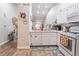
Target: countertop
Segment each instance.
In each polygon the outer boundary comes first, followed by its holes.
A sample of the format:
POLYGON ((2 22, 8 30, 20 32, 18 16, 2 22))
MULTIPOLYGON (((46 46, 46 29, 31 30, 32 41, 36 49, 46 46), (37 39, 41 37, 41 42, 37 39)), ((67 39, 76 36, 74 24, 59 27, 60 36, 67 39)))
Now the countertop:
POLYGON ((62 32, 58 32, 61 34, 74 38, 76 38, 77 35, 72 33, 66 32, 60 31, 62 32))
MULTIPOLYGON (((56 32, 54 33, 58 32, 62 32, 60 31, 53 30, 49 31, 31 31, 34 32, 45 33, 51 33, 56 32)), ((30 31, 30 33, 31 33, 31 32, 30 31)))
POLYGON ((60 31, 54 30, 50 30, 52 31, 33 31, 29 33, 57 33, 65 35, 71 37, 76 38, 77 35, 79 36, 79 34, 74 34, 69 32, 60 31))

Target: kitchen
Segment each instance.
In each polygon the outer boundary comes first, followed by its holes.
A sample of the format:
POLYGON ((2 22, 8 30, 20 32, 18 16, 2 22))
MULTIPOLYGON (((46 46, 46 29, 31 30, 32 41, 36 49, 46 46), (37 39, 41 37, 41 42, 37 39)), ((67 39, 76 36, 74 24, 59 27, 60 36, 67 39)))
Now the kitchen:
POLYGON ((77 3, 53 3, 55 4, 49 3, 51 4, 47 3, 48 4, 44 3, 46 4, 40 3, 35 3, 37 4, 32 3, 32 16, 30 16, 31 20, 31 21, 30 25, 31 23, 30 36, 31 46, 56 46, 60 47, 58 48, 61 53, 66 56, 73 56, 77 55, 75 56, 79 55, 79 53, 78 49, 79 49, 78 45, 79 39, 78 41, 79 34, 78 36, 79 32, 79 28, 78 30, 79 26, 79 21, 78 19, 79 15, 79 11, 78 13, 79 9, 79 4, 77 3), (47 10, 50 9, 49 11, 47 10), (45 19, 43 18, 46 17, 45 19), (46 14, 47 12, 47 16, 46 14))
MULTIPOLYGON (((17 50, 15 49, 22 49, 32 50, 29 52, 30 56, 79 56, 79 39, 78 41, 79 37, 79 3, 26 3, 28 4, 24 3, 17 3, 13 4, 9 4, 9 7, 13 7, 11 8, 12 10, 10 11, 14 13, 13 14, 11 17, 13 17, 11 20, 11 18, 7 21, 11 21, 6 24, 6 20, 4 18, 4 21, 2 20, 0 20, 1 21, 4 23, 5 21, 5 23, 2 28, 4 27, 5 28, 4 31, 6 32, 2 32, 7 35, 5 38, 5 40, 8 36, 8 34, 14 35, 13 40, 11 42, 11 37, 10 40, 10 42, 6 41, 8 42, 7 43, 13 42, 17 42, 17 44, 12 43, 12 44, 11 48, 12 48, 12 46, 15 51, 17 50), (7 24, 12 25, 9 27, 15 27, 9 32, 11 33, 6 34, 8 30, 6 28, 8 28, 7 24), (14 48, 16 45, 16 48, 14 48)), ((0 52, 2 52, 2 50, 3 46, 6 42, 4 43, 3 43, 0 38, 0 52)), ((2 17, 7 18, 8 18, 7 16, 8 14, 6 10, 4 14, 4 10, 3 12, 3 15, 1 14, 2 17)), ((17 54, 23 55, 23 53, 21 54, 20 52, 22 50, 19 50, 19 52, 17 53, 12 53, 15 55, 19 55, 17 54)), ((7 55, 7 53, 3 54, 0 53, 0 55, 7 55)), ((10 44, 6 44, 9 45, 5 47, 8 47, 10 44)), ((6 7, 8 11, 9 8, 6 7)), ((1 34, 0 34, 1 37, 3 35, 1 34)), ((2 4, 6 6, 8 5, 2 4)), ((8 55, 10 54, 8 51, 8 55)), ((10 12, 9 16, 11 14, 10 12)), ((4 49, 3 52, 5 51, 4 49)), ((3 5, 2 7, 4 7, 3 5)), ((1 24, 0 26, 2 26, 1 24)), ((26 54, 25 56, 27 56, 26 54)), ((5 8, 4 9, 5 11, 5 8)), ((10 28, 9 29, 10 31, 10 28)), ((9 49, 8 50, 9 52, 9 49)))

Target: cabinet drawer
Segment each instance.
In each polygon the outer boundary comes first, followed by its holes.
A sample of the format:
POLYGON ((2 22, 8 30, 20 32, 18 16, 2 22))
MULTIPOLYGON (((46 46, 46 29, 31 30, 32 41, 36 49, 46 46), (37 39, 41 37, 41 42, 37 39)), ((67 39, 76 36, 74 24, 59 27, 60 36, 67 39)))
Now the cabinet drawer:
POLYGON ((56 37, 56 33, 42 33, 42 36, 48 36, 49 35, 50 36, 55 35, 56 37))
POLYGON ((52 38, 52 40, 55 39, 56 39, 56 33, 43 33, 42 36, 43 41, 45 39, 51 40, 52 38))
POLYGON ((41 44, 46 45, 56 45, 57 44, 56 41, 51 42, 51 41, 47 42, 44 42, 41 44))
POLYGON ((42 43, 38 43, 34 42, 36 43, 32 42, 31 44, 32 46, 36 46, 43 45, 42 43))

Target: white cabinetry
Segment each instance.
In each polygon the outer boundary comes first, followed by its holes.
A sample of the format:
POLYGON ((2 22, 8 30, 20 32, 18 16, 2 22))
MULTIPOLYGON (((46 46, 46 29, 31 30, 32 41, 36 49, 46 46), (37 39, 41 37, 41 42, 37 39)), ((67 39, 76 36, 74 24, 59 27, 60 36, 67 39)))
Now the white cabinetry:
MULTIPOLYGON (((72 22, 75 22, 75 20, 74 18, 71 17, 75 17, 76 14, 79 14, 78 9, 79 11, 79 4, 73 3, 74 4, 69 4, 68 6, 63 8, 58 11, 59 13, 57 15, 57 20, 58 24, 66 23, 74 21, 72 22), (73 18, 74 20, 72 20, 73 18), (71 20, 71 18, 72 18, 72 19, 71 20)), ((78 17, 77 16, 77 18, 78 18, 78 17)))
POLYGON ((57 43, 57 36, 56 38, 57 34, 56 32, 50 33, 52 32, 31 32, 30 35, 30 41, 32 46, 47 45, 56 45, 57 43))
POLYGON ((78 12, 79 14, 77 4, 73 4, 69 6, 67 12, 67 21, 68 23, 73 22, 79 21, 79 19, 78 21, 79 17, 78 12))
POLYGON ((76 12, 76 4, 75 3, 70 5, 66 8, 67 16, 68 16, 73 13, 76 12))
POLYGON ((56 33, 42 33, 42 37, 43 45, 56 45, 57 38, 56 37, 56 33))
POLYGON ((31 33, 30 36, 31 45, 41 45, 42 44, 42 40, 41 37, 42 39, 41 33, 36 33, 38 32, 34 33, 31 33))
POLYGON ((59 46, 60 42, 60 33, 57 33, 57 46, 59 46))

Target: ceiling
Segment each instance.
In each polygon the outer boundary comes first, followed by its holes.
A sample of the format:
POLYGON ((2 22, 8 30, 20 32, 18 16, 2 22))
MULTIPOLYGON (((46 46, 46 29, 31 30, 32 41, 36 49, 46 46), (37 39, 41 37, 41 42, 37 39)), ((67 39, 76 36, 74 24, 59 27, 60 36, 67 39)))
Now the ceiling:
POLYGON ((51 8, 52 7, 57 3, 32 3, 32 21, 39 21, 37 20, 41 21, 45 20, 46 16, 48 12, 51 8))

